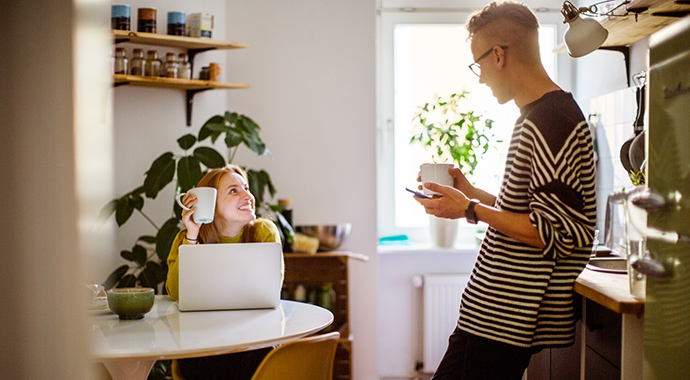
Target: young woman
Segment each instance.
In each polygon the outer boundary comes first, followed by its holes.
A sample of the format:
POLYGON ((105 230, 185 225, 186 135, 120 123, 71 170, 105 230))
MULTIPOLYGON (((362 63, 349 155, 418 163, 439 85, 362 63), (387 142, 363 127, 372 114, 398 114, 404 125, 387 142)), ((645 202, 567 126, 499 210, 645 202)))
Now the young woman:
MULTIPOLYGON (((197 197, 191 194, 185 194, 181 202, 190 209, 182 211, 182 220, 186 227, 176 236, 167 260, 168 272, 166 287, 169 295, 176 301, 179 296, 179 268, 178 257, 180 244, 240 243, 263 242, 280 242, 279 233, 274 223, 266 219, 257 219, 255 212, 255 199, 249 190, 247 175, 242 169, 234 165, 229 165, 223 168, 210 170, 199 182, 196 187, 213 187, 217 189, 217 200, 213 223, 200 225, 194 222, 192 217, 196 210, 197 197)), ((250 379, 263 358, 272 348, 263 349, 210 357, 174 360, 172 365, 173 378, 177 380, 216 379, 250 379)))

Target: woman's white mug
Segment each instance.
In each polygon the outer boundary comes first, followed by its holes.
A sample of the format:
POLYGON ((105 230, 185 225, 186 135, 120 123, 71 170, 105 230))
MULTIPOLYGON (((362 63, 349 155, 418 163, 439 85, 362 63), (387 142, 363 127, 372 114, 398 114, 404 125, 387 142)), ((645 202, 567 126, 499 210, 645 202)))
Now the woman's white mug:
POLYGON ((196 196, 198 201, 195 205, 197 210, 193 215, 194 222, 200 224, 207 224, 212 222, 214 218, 215 209, 217 194, 217 190, 212 187, 197 187, 190 190, 186 193, 179 194, 176 199, 179 206, 186 210, 191 210, 182 203, 181 198, 186 194, 191 194, 196 196))
MULTIPOLYGON (((448 171, 455 166, 451 163, 431 164, 429 163, 420 165, 420 170, 422 183, 431 182, 447 186, 453 186, 454 178, 448 171)), ((435 195, 439 193, 424 188, 423 190, 425 195, 435 195)))

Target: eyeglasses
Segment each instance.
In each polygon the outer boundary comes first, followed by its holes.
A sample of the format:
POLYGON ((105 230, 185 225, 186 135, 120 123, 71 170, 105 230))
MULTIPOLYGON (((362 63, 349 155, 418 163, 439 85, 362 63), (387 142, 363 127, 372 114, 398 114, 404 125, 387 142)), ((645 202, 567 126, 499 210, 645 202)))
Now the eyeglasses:
MULTIPOLYGON (((475 75, 480 76, 481 74, 481 67, 478 62, 489 55, 493 50, 496 46, 494 46, 487 51, 483 54, 471 64, 468 66, 469 68, 475 75)), ((497 46, 503 49, 503 50, 507 50, 508 46, 501 45, 497 46)))

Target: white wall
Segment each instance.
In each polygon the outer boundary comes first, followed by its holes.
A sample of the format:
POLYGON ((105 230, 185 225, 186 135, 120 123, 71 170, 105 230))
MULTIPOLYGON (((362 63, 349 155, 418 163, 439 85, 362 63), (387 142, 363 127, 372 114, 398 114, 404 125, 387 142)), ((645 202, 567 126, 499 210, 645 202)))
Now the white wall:
MULTIPOLYGON (((119 87, 113 90, 115 103, 114 122, 115 133, 116 187, 119 196, 142 183, 144 173, 152 161, 163 152, 170 150, 178 153, 176 139, 187 132, 196 134, 203 122, 213 115, 229 110, 250 116, 262 127, 262 138, 274 155, 274 161, 241 149, 234 163, 268 171, 278 191, 277 197, 293 199, 294 224, 351 222, 354 230, 343 248, 370 256, 368 263, 354 263, 351 272, 351 328, 354 338, 354 379, 376 379, 376 295, 377 279, 375 193, 375 77, 375 4, 373 0, 341 1, 302 0, 290 2, 275 0, 258 2, 242 0, 204 0, 193 4, 182 0, 166 1, 129 0, 133 14, 139 6, 157 6, 159 31, 165 33, 166 11, 207 12, 215 15, 215 39, 250 43, 249 49, 201 53, 194 68, 199 69, 204 62, 221 62, 224 81, 250 83, 248 90, 208 91, 197 95, 194 104, 194 121, 191 129, 184 124, 184 92, 175 90, 119 87)), ((110 263, 103 262, 103 277, 121 263, 117 251, 130 248, 137 236, 154 231, 141 217, 136 216, 118 231, 118 249, 110 263)), ((162 200, 148 205, 145 210, 154 219, 161 222, 170 215, 172 188, 158 196, 162 200)))
POLYGON ((376 300, 377 274, 375 204, 375 5, 373 0, 340 1, 302 0, 289 2, 277 0, 257 2, 236 0, 228 3, 228 38, 251 44, 248 50, 229 54, 227 73, 251 84, 250 90, 228 93, 228 108, 251 116, 263 128, 262 137, 275 156, 274 160, 258 160, 246 155, 239 157, 240 163, 250 162, 268 170, 281 197, 293 199, 294 224, 309 224, 351 222, 354 230, 343 248, 370 256, 369 263, 355 263, 351 275, 351 330, 354 336, 353 347, 354 379, 376 379, 376 300))

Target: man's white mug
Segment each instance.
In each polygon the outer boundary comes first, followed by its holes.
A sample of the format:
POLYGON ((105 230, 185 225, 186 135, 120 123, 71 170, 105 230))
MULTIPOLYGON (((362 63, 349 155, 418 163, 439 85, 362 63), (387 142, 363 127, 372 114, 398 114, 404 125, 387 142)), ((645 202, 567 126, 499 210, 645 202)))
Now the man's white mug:
MULTIPOLYGON (((207 224, 212 222, 214 218, 217 194, 217 190, 212 187, 198 187, 189 190, 187 193, 195 195, 198 200, 195 206, 197 210, 193 215, 194 222, 200 224, 207 224)), ((181 193, 176 199, 179 206, 186 210, 191 210, 182 203, 181 199, 186 193, 181 193)))
MULTIPOLYGON (((449 169, 453 168, 454 164, 450 163, 446 163, 436 164, 429 163, 420 165, 420 170, 422 183, 431 182, 447 186, 453 186, 454 178, 449 172, 449 169)), ((439 193, 423 188, 424 195, 435 195, 439 193)))

